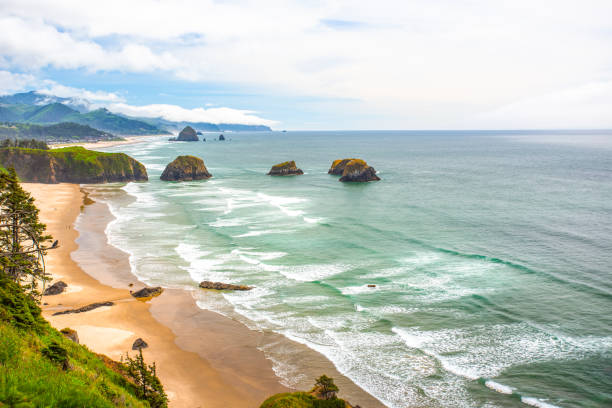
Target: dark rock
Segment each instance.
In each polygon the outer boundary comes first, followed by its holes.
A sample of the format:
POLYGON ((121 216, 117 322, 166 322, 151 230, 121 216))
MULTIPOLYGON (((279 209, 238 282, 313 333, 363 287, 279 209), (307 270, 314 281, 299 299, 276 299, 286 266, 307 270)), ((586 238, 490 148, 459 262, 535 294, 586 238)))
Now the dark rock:
POLYGON ((207 179, 213 176, 208 171, 202 159, 198 158, 198 157, 186 155, 177 157, 174 161, 167 165, 160 178, 165 181, 187 181, 207 179))
POLYGON ((226 140, 223 134, 220 135, 218 140, 220 141, 224 141, 226 140))
POLYGON ((368 284, 367 287, 371 288, 375 288, 377 286, 374 284, 368 284))
POLYGON ((277 176, 283 176, 302 175, 303 171, 297 167, 295 161, 289 161, 274 165, 269 172, 268 175, 277 176))
POLYGON ((158 296, 163 292, 163 288, 159 287, 146 287, 142 289, 135 292, 131 294, 133 297, 141 299, 145 298, 149 298, 153 297, 158 296))
POLYGON ((338 181, 345 182, 363 182, 376 181, 381 179, 376 175, 376 172, 374 168, 370 166, 364 161, 360 159, 354 159, 347 163, 343 171, 342 176, 338 181))
POLYGON ((67 285, 64 281, 59 281, 54 283, 50 286, 44 290, 43 295, 48 296, 53 295, 57 295, 63 293, 67 285))
POLYGON ((98 302, 87 305, 80 308, 68 310, 63 311, 54 313, 53 316, 57 315, 70 314, 77 313, 81 313, 93 310, 100 307, 107 306, 112 306, 115 304, 112 302, 109 301, 105 302, 98 302))
POLYGON ((206 289, 221 290, 225 290, 246 291, 254 288, 249 286, 243 285, 236 285, 218 282, 204 281, 199 284, 200 288, 206 289))
POLYGON ((187 126, 181 131, 176 139, 178 141, 197 141, 199 140, 196 132, 191 126, 187 126))
POLYGON ((356 159, 349 158, 347 159, 338 159, 333 161, 328 172, 328 174, 337 175, 342 175, 343 172, 346 166, 346 165, 351 161, 356 159))
POLYGON ((65 337, 78 344, 79 344, 79 340, 78 333, 74 330, 69 328, 65 328, 59 331, 65 336, 65 337))
POLYGON ((129 287, 133 287, 134 284, 133 283, 129 283, 128 285, 129 287))
POLYGON ((206 138, 202 138, 202 141, 205 142, 206 142, 206 138))
POLYGON ((176 137, 172 137, 167 140, 169 141, 177 141, 177 138, 176 137))
POLYGON ((132 350, 137 350, 145 348, 149 347, 148 346, 148 344, 141 338, 139 338, 135 340, 132 346, 132 350))

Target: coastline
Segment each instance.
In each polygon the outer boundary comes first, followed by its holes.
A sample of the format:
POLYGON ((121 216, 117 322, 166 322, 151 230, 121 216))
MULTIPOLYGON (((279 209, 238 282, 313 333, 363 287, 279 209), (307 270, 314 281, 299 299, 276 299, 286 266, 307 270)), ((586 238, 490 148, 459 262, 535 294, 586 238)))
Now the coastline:
POLYGON ((50 252, 47 258, 47 269, 55 280, 62 279, 69 285, 66 294, 44 297, 43 315, 57 329, 70 327, 78 331, 81 342, 94 351, 118 360, 129 350, 135 338, 142 337, 150 346, 142 351, 146 361, 156 361, 159 376, 164 384, 170 400, 170 406, 184 407, 258 407, 266 398, 275 393, 291 391, 275 373, 273 363, 263 351, 269 352, 273 348, 290 355, 290 361, 309 361, 308 368, 292 386, 299 389, 310 389, 315 377, 323 373, 334 377, 341 390, 341 396, 354 403, 369 407, 385 407, 380 402, 337 371, 327 358, 303 345, 292 341, 278 334, 251 330, 238 321, 198 307, 188 290, 166 289, 163 294, 147 302, 136 301, 129 293, 130 289, 137 290, 143 286, 131 272, 128 254, 108 244, 105 232, 106 227, 114 218, 106 204, 96 200, 96 186, 81 187, 71 184, 24 184, 24 188, 36 198, 36 204, 41 210, 40 217, 53 237, 60 240, 60 248, 50 252), (78 307, 95 302, 109 300, 116 302, 114 306, 100 308, 86 313, 51 316, 55 311, 78 307), (83 198, 85 192, 92 200, 85 205, 83 198), (78 231, 73 227, 80 213, 78 231))
POLYGON ((107 148, 122 145, 127 145, 144 142, 145 138, 157 136, 164 136, 162 135, 141 135, 137 136, 127 136, 123 138, 126 140, 102 141, 95 142, 65 143, 50 145, 50 149, 62 148, 67 147, 80 146, 91 150, 103 148, 107 148))

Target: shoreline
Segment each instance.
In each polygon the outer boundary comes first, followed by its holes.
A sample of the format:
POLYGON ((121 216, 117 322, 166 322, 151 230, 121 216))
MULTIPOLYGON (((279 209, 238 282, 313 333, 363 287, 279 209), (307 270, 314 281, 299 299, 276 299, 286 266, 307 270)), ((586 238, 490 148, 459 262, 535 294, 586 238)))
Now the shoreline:
POLYGON ((143 142, 146 138, 158 136, 170 136, 168 135, 141 135, 137 136, 125 136, 123 140, 104 141, 90 142, 63 143, 55 144, 48 146, 52 149, 62 148, 67 147, 80 146, 90 150, 113 147, 115 146, 126 145, 134 144, 143 142))
POLYGON ((276 374, 272 355, 277 350, 294 363, 308 361, 307 369, 299 372, 298 379, 290 386, 304 390, 311 389, 315 377, 324 373, 335 378, 341 390, 340 396, 355 404, 370 408, 385 407, 382 403, 341 374, 326 357, 302 344, 290 340, 279 334, 252 330, 239 321, 198 307, 194 297, 185 289, 165 289, 161 295, 148 302, 136 301, 129 293, 130 289, 137 290, 144 286, 131 272, 128 254, 109 244, 106 235, 106 227, 114 219, 107 204, 96 199, 96 186, 81 187, 71 184, 24 184, 24 188, 31 193, 41 211, 40 217, 53 237, 60 240, 60 248, 47 255, 47 269, 55 280, 62 279, 69 285, 66 294, 43 297, 43 315, 57 330, 69 326, 77 331, 82 343, 94 351, 118 360, 129 350, 135 338, 142 337, 150 346, 142 351, 146 361, 157 363, 159 376, 169 396, 170 406, 257 407, 268 397, 276 393, 291 391, 276 374), (87 313, 52 316, 55 311, 107 300, 115 301, 115 306, 101 308, 87 313), (83 202, 85 194, 93 201, 83 202), (74 227, 78 218, 78 232, 74 227))

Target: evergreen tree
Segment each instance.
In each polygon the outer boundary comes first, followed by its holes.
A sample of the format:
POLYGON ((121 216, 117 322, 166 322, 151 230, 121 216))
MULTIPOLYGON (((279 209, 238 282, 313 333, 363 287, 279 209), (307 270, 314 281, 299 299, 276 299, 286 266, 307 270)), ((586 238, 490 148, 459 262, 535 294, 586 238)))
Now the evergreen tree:
POLYGON ((52 237, 45 234, 45 225, 40 222, 38 217, 39 211, 34 204, 34 199, 20 185, 14 169, 10 167, 7 174, 0 174, 0 272, 19 284, 34 296, 39 295, 37 289, 38 283, 49 279, 44 270, 44 256, 48 248, 44 246, 52 237))
POLYGON ((166 408, 168 400, 160 380, 156 374, 156 367, 155 363, 148 365, 145 362, 142 353, 142 349, 139 349, 135 358, 131 358, 127 353, 125 357, 126 361, 125 364, 128 376, 133 379, 137 387, 137 396, 142 399, 147 400, 152 408, 166 408))
POLYGON ((324 399, 328 400, 337 398, 336 393, 340 390, 334 383, 332 378, 325 376, 327 375, 323 375, 316 379, 315 387, 318 391, 319 395, 324 399))

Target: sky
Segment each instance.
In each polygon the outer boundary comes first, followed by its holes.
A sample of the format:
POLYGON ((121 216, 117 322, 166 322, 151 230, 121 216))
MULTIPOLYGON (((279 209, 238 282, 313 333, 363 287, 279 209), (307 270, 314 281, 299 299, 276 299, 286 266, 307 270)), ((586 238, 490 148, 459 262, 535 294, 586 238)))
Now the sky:
POLYGON ((612 0, 366 0, 222 0, 172 1, 156 0, 54 1, 0 0, 0 95, 32 90, 58 95, 85 98, 112 111, 137 116, 218 123, 264 124, 278 129, 468 129, 612 128, 612 0))

